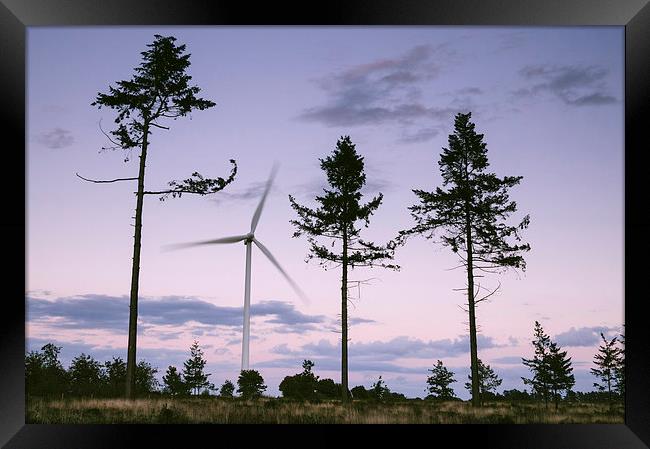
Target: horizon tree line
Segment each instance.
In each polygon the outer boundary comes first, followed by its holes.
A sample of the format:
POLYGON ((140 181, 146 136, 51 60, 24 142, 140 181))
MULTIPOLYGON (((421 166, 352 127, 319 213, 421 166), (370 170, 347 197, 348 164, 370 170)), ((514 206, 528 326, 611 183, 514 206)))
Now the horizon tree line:
MULTIPOLYGON (((624 396, 624 349, 621 345, 625 334, 608 339, 601 333, 603 342, 594 356, 594 367, 589 371, 601 382, 594 382, 595 391, 586 393, 572 391, 575 379, 572 373, 571 359, 543 330, 539 323, 535 322, 533 346, 536 351, 532 359, 522 358, 522 363, 531 370, 532 378, 522 378, 523 385, 531 385, 531 392, 516 390, 504 390, 501 396, 495 391, 503 382, 493 368, 479 360, 480 405, 487 400, 542 400, 547 406, 550 400, 554 401, 556 411, 560 400, 577 400, 581 397, 607 401, 612 409, 616 400, 624 396)), ((119 356, 103 363, 84 353, 73 358, 67 371, 58 359, 61 348, 49 342, 38 351, 27 352, 25 360, 26 384, 27 396, 46 396, 116 397, 121 395, 126 381, 126 364, 119 356)), ((211 392, 222 398, 234 398, 235 384, 227 378, 219 389, 207 379, 211 374, 205 372, 206 360, 198 341, 194 340, 190 348, 190 357, 184 362, 182 372, 170 364, 160 383, 154 376, 159 370, 142 359, 136 366, 136 395, 165 394, 174 397, 211 396, 211 392)), ((342 385, 331 379, 322 379, 313 372, 314 362, 305 358, 302 364, 303 371, 293 376, 286 376, 278 386, 283 398, 302 401, 341 398, 342 385)), ((426 379, 427 400, 459 400, 450 384, 456 383, 455 374, 438 359, 426 379)), ((391 390, 381 376, 369 389, 360 384, 350 389, 350 399, 384 402, 407 399, 405 395, 391 390)), ((260 373, 254 369, 239 372, 236 391, 242 399, 255 399, 261 397, 267 388, 260 373)), ((471 369, 464 386, 471 394, 472 376, 471 369)))

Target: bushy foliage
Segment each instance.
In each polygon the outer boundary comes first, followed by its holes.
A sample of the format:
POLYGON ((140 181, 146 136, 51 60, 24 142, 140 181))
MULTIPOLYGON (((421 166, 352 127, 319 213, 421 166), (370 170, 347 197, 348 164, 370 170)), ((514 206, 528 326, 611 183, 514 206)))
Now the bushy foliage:
POLYGON ((237 391, 243 399, 255 399, 260 397, 267 388, 267 387, 264 383, 264 379, 258 371, 254 370, 242 370, 237 381, 238 387, 237 391))
POLYGON ((219 392, 219 396, 223 398, 232 398, 235 390, 235 387, 231 380, 226 380, 222 385, 219 392))
POLYGON ((106 391, 109 396, 119 396, 123 394, 125 390, 126 380, 126 364, 121 357, 113 357, 112 360, 104 363, 104 367, 106 386, 106 391))
POLYGON ((369 397, 377 401, 384 401, 388 399, 390 394, 390 389, 386 386, 385 382, 380 375, 378 380, 372 385, 369 391, 369 397))
POLYGON ((533 396, 529 392, 525 390, 521 391, 516 389, 510 390, 503 390, 503 398, 507 400, 514 401, 523 401, 532 400, 533 396))
POLYGON ((83 353, 72 360, 69 370, 71 393, 78 396, 95 396, 101 393, 103 385, 105 381, 105 376, 102 368, 102 364, 89 355, 83 353))
POLYGON ((317 390, 318 382, 318 376, 313 375, 312 370, 314 363, 309 360, 303 360, 303 372, 292 376, 286 376, 279 385, 279 389, 284 397, 297 400, 315 400, 318 396, 317 390))
POLYGON ((160 385, 154 374, 158 372, 157 368, 152 367, 148 362, 142 360, 136 365, 135 376, 135 383, 136 389, 135 391, 137 395, 145 395, 157 391, 160 385))
POLYGON ((341 384, 335 383, 332 379, 326 378, 328 379, 319 379, 316 386, 316 390, 319 398, 324 399, 335 399, 341 397, 341 384))
POLYGON ((353 399, 358 400, 366 400, 370 398, 370 394, 368 390, 363 386, 356 386, 351 389, 351 391, 353 399))
POLYGON ((32 351, 27 354, 25 358, 26 394, 38 396, 49 396, 60 395, 66 393, 68 389, 68 375, 58 358, 61 348, 51 343, 48 343, 42 347, 40 351, 32 351))

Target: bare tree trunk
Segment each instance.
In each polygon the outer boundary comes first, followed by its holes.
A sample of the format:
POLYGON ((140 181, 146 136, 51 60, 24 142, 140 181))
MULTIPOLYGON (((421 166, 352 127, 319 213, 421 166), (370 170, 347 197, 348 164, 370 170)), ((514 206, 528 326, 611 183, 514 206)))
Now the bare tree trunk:
POLYGON ((471 220, 468 203, 466 203, 466 237, 467 259, 467 284, 469 319, 471 368, 472 382, 472 406, 476 407, 480 406, 479 380, 477 348, 477 335, 475 311, 474 292, 473 265, 472 240, 471 231, 471 220))
POLYGON ((142 213, 144 193, 144 181, 148 140, 148 123, 145 122, 144 127, 142 149, 140 157, 135 224, 134 242, 130 299, 129 329, 128 340, 127 366, 126 377, 126 398, 133 399, 135 394, 136 341, 137 339, 137 321, 139 280, 140 264, 142 220, 142 213))
POLYGON ((342 326, 342 362, 341 369, 342 403, 347 403, 349 399, 348 392, 348 349, 347 345, 348 341, 347 299, 348 295, 347 286, 348 271, 347 260, 347 236, 344 231, 343 242, 342 280, 341 290, 342 302, 341 324, 342 326))

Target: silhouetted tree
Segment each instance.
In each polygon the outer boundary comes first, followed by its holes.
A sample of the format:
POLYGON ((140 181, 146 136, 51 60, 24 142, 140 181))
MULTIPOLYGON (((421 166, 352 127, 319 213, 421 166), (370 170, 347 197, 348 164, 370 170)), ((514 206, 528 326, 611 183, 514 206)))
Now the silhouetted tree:
POLYGON ((571 358, 567 356, 567 352, 562 350, 556 343, 551 341, 550 337, 545 333, 540 323, 535 320, 535 339, 532 341, 535 351, 533 359, 528 359, 522 358, 523 364, 531 370, 533 377, 529 379, 522 377, 524 384, 531 385, 534 394, 544 398, 546 406, 550 397, 554 399, 556 409, 557 409, 560 395, 560 392, 570 390, 575 383, 575 379, 572 373, 571 358))
POLYGON ((163 379, 164 388, 164 392, 168 393, 173 396, 183 396, 189 394, 189 388, 182 378, 182 374, 178 372, 176 367, 170 365, 162 379, 163 379))
POLYGON ((305 400, 311 400, 316 399, 317 395, 318 376, 316 376, 311 372, 315 364, 310 360, 304 360, 302 365, 303 369, 303 372, 292 376, 286 376, 279 385, 279 389, 284 397, 292 399, 305 400))
MULTIPOLYGON (((497 387, 501 385, 502 381, 489 365, 485 365, 480 358, 478 361, 479 369, 478 371, 479 375, 479 388, 481 406, 488 394, 496 390, 497 387)), ((469 382, 465 383, 465 388, 471 392, 472 388, 472 374, 468 375, 469 382)))
POLYGON ((385 382, 380 374, 378 381, 373 384, 368 392, 370 397, 378 401, 383 401, 389 398, 390 393, 390 389, 386 386, 385 382))
POLYGON ((551 371, 549 360, 550 348, 551 342, 550 338, 544 331, 540 323, 535 320, 534 339, 532 342, 534 349, 534 357, 531 359, 522 358, 522 363, 531 370, 532 376, 530 379, 522 377, 524 384, 531 386, 533 394, 544 399, 547 405, 550 393, 551 371))
POLYGON ((530 400, 531 398, 530 394, 525 390, 521 391, 516 389, 510 390, 504 390, 503 395, 504 399, 514 401, 521 401, 530 400))
POLYGON ((170 196, 179 197, 184 193, 204 195, 220 191, 233 180, 236 173, 235 160, 230 160, 233 166, 230 176, 226 178, 208 179, 196 172, 182 182, 174 181, 169 182, 169 189, 158 191, 146 191, 144 182, 147 153, 152 129, 170 129, 161 124, 161 120, 182 118, 194 110, 202 110, 215 106, 214 102, 197 97, 200 87, 188 85, 191 77, 185 72, 190 65, 189 54, 185 54, 185 45, 175 45, 175 37, 155 35, 155 39, 142 54, 143 60, 131 80, 117 81, 117 87, 109 86, 109 93, 99 93, 92 105, 99 108, 106 107, 117 110, 115 121, 117 129, 105 134, 112 144, 111 149, 119 149, 130 152, 134 149, 141 151, 138 177, 120 178, 109 180, 94 180, 78 176, 87 181, 99 183, 108 183, 120 181, 137 181, 134 245, 130 297, 130 308, 126 387, 126 397, 134 397, 135 383, 138 290, 139 280, 143 199, 146 194, 161 195, 161 201, 170 196))
POLYGON ((297 228, 292 237, 297 237, 306 234, 310 245, 307 261, 316 258, 325 269, 332 264, 340 265, 342 270, 341 283, 341 318, 342 340, 341 376, 342 392, 342 401, 346 403, 349 399, 348 374, 348 269, 363 266, 369 267, 376 266, 393 269, 399 269, 397 265, 386 264, 382 261, 393 260, 395 244, 390 241, 385 247, 360 239, 360 228, 356 223, 361 222, 367 227, 371 216, 381 204, 383 195, 380 193, 365 205, 360 202, 362 197, 361 190, 367 181, 364 171, 364 158, 358 154, 349 136, 340 137, 332 154, 324 159, 319 159, 321 167, 326 173, 329 189, 323 189, 324 194, 315 198, 320 207, 314 209, 298 204, 293 196, 289 195, 291 206, 296 212, 299 218, 290 222, 297 228), (330 246, 316 242, 318 238, 332 239, 330 246), (332 249, 336 244, 340 245, 340 251, 332 249))
POLYGON ((101 394, 102 388, 105 382, 105 375, 103 369, 102 364, 89 355, 83 353, 72 360, 68 371, 69 373, 72 394, 80 396, 89 396, 93 397, 101 394))
POLYGON ((211 383, 208 381, 208 377, 211 374, 207 374, 203 371, 207 362, 204 358, 203 352, 199 346, 199 342, 195 340, 191 346, 190 349, 191 354, 189 359, 184 363, 183 378, 187 388, 195 394, 199 394, 202 389, 211 387, 211 383))
POLYGON ((137 395, 144 395, 158 390, 159 385, 159 381, 155 378, 155 374, 158 372, 157 368, 152 367, 150 363, 142 360, 136 365, 136 370, 135 374, 136 382, 135 386, 137 395))
POLYGON ((65 393, 68 387, 68 378, 67 373, 58 358, 61 348, 51 343, 47 343, 42 347, 40 351, 31 351, 25 355, 25 377, 26 395, 45 396, 59 395, 65 393))
POLYGON ((126 377, 126 364, 121 357, 113 357, 112 360, 104 363, 104 368, 106 379, 107 394, 112 397, 123 395, 125 387, 126 377))
POLYGON ((316 386, 316 390, 319 396, 326 399, 333 399, 341 397, 341 384, 335 383, 333 379, 326 378, 328 379, 319 379, 316 386))
POLYGON ((575 378, 572 373, 571 360, 566 351, 561 351, 561 349, 555 342, 551 342, 549 348, 548 363, 550 375, 549 380, 549 386, 555 402, 555 409, 558 410, 559 401, 561 392, 570 390, 575 384, 575 378))
POLYGON ((238 385, 238 391, 243 399, 255 399, 260 397, 267 388, 261 375, 257 370, 242 370, 237 381, 238 385))
POLYGON ((437 231, 442 231, 441 243, 458 255, 467 273, 467 285, 466 290, 469 319, 471 369, 472 377, 472 405, 479 406, 478 359, 476 317, 476 306, 487 299, 497 291, 498 287, 491 291, 475 282, 478 275, 476 271, 492 273, 511 268, 525 270, 525 262, 521 253, 531 250, 529 244, 513 244, 508 240, 520 241, 519 231, 525 229, 530 222, 527 214, 517 226, 508 226, 504 221, 517 210, 516 202, 509 200, 508 189, 520 183, 522 176, 508 176, 501 178, 485 171, 489 165, 486 145, 483 141, 483 134, 477 134, 471 121, 471 113, 459 114, 455 116, 454 131, 448 138, 449 148, 443 148, 439 163, 445 190, 439 187, 433 192, 413 190, 421 202, 408 208, 417 225, 400 233, 399 239, 402 244, 408 236, 416 234, 432 239, 437 231), (478 297, 482 287, 487 291, 484 296, 478 297))
POLYGON ((222 385, 220 388, 220 393, 218 394, 222 397, 227 398, 232 398, 235 390, 235 387, 231 380, 226 380, 222 385))
POLYGON ((438 359, 436 364, 433 368, 429 370, 432 374, 427 377, 427 381, 428 387, 426 391, 435 398, 442 399, 448 399, 456 397, 454 390, 449 386, 456 381, 454 378, 454 373, 443 366, 443 362, 438 359))
POLYGON ((594 357, 594 364, 597 366, 589 371, 599 379, 600 383, 596 382, 592 385, 600 391, 607 391, 610 408, 612 405, 612 392, 617 390, 617 378, 616 373, 617 367, 621 365, 622 361, 622 356, 620 347, 618 347, 618 339, 615 337, 608 341, 605 337, 603 333, 600 333, 603 343, 599 348, 594 357))
POLYGON ((363 386, 356 386, 351 389, 351 393, 353 398, 359 400, 365 400, 369 398, 370 394, 368 390, 363 386))

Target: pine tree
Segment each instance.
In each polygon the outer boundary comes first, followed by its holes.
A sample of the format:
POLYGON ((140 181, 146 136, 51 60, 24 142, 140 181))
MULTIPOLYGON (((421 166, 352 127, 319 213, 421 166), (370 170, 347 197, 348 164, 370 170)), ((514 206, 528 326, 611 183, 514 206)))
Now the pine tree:
POLYGON ((600 380, 600 383, 594 382, 593 386, 600 391, 607 391, 610 409, 612 405, 612 392, 617 390, 617 367, 621 365, 622 357, 617 338, 615 337, 608 341, 605 337, 603 333, 600 333, 603 342, 598 351, 594 357, 594 364, 597 366, 589 371, 600 380))
POLYGON ((204 369, 207 362, 204 358, 203 351, 200 349, 198 340, 194 340, 194 341, 190 348, 191 355, 189 359, 184 363, 183 378, 187 388, 195 394, 199 394, 203 388, 209 388, 211 385, 208 379, 209 374, 204 373, 204 369))
POLYGON ((383 263, 393 259, 395 245, 393 241, 384 246, 360 239, 360 222, 367 228, 371 216, 381 204, 383 197, 381 193, 365 204, 360 203, 362 196, 361 190, 367 181, 364 171, 364 158, 359 155, 349 136, 340 137, 332 154, 324 159, 319 159, 321 168, 326 174, 330 189, 324 189, 324 195, 315 198, 320 208, 312 209, 298 204, 293 196, 289 196, 291 207, 297 212, 299 219, 290 221, 297 229, 292 237, 307 235, 310 246, 307 261, 315 258, 320 260, 320 264, 326 268, 333 264, 340 266, 342 271, 341 282, 341 314, 342 346, 341 369, 342 401, 346 403, 349 399, 348 371, 348 270, 357 267, 367 267, 378 266, 391 269, 400 269, 397 265, 383 263), (332 239, 331 245, 318 244, 317 238, 332 239), (336 252, 330 248, 340 244, 340 251, 336 252))
MULTIPOLYGON (((483 404, 486 394, 491 392, 501 385, 502 381, 489 365, 485 365, 479 358, 478 362, 479 368, 479 388, 481 405, 483 404)), ((472 386, 472 374, 468 375, 469 382, 465 383, 465 388, 471 392, 472 386)))
POLYGON ((476 306, 491 297, 499 287, 479 297, 480 288, 485 288, 476 283, 476 278, 481 277, 476 271, 494 273, 510 268, 525 270, 526 266, 522 253, 530 250, 529 244, 515 244, 521 240, 520 231, 528 227, 529 221, 527 214, 517 226, 506 225, 505 220, 518 209, 516 203, 509 200, 508 189, 520 183, 522 176, 506 176, 502 178, 485 171, 489 167, 486 144, 483 140, 483 134, 476 134, 474 123, 470 121, 471 113, 459 114, 455 116, 454 131, 448 138, 449 148, 444 148, 439 161, 439 165, 446 191, 439 187, 433 192, 413 190, 420 202, 409 208, 417 226, 400 232, 399 240, 402 244, 409 235, 423 235, 427 238, 433 238, 436 231, 442 231, 441 242, 458 255, 467 273, 467 311, 469 315, 470 351, 472 379, 472 405, 479 406, 477 329, 476 322, 476 306))
POLYGON ((532 379, 522 378, 524 384, 530 384, 534 394, 543 397, 547 407, 549 398, 553 398, 557 409, 560 396, 560 392, 570 390, 575 383, 575 379, 572 373, 571 358, 567 356, 567 352, 562 350, 556 343, 551 341, 550 337, 544 333, 542 326, 536 320, 535 325, 535 339, 532 343, 535 349, 535 354, 533 359, 528 359, 522 358, 524 365, 528 366, 533 374, 532 379))
POLYGON ((548 362, 549 370, 550 374, 549 379, 549 386, 555 402, 555 408, 557 411, 560 397, 560 392, 570 390, 575 384, 575 378, 572 373, 571 360, 566 351, 561 351, 561 349, 555 342, 551 342, 549 347, 548 362))
MULTIPOLYGON (((200 87, 188 85, 191 78, 186 72, 190 65, 189 54, 184 54, 186 45, 175 45, 176 38, 155 35, 155 39, 142 54, 143 60, 131 80, 117 81, 117 87, 109 86, 109 93, 99 93, 92 105, 99 108, 106 107, 117 110, 116 129, 105 135, 113 145, 105 149, 122 150, 130 153, 134 149, 141 151, 138 177, 119 178, 111 180, 93 180, 76 175, 88 182, 109 183, 121 181, 137 181, 134 241, 131 280, 126 385, 126 397, 133 397, 135 390, 137 319, 143 203, 144 195, 161 195, 159 199, 181 197, 183 193, 204 195, 218 192, 234 180, 237 166, 234 160, 229 160, 233 166, 230 176, 226 179, 221 178, 209 179, 195 171, 189 179, 168 182, 170 188, 160 191, 146 191, 144 182, 146 161, 152 130, 170 128, 161 124, 161 120, 182 118, 195 110, 204 110, 214 106, 214 102, 196 96, 200 91, 200 87)), ((130 160, 127 154, 125 162, 130 160)))
POLYGON ((189 389, 182 377, 182 374, 178 372, 176 367, 170 365, 162 379, 163 379, 164 389, 165 392, 173 396, 184 395, 188 394, 189 389))
POLYGON ((433 374, 427 377, 427 381, 428 386, 427 390, 433 397, 441 399, 448 399, 456 397, 454 390, 450 387, 451 383, 457 382, 454 378, 454 373, 443 366, 443 362, 438 359, 437 362, 432 369, 428 370, 433 374))
POLYGON ((533 394, 543 398, 547 405, 550 393, 551 369, 549 365, 549 353, 551 341, 549 336, 545 333, 540 323, 535 320, 535 338, 532 342, 535 351, 533 359, 528 359, 522 358, 523 364, 529 368, 533 374, 532 378, 528 379, 522 377, 524 384, 531 386, 533 394))

